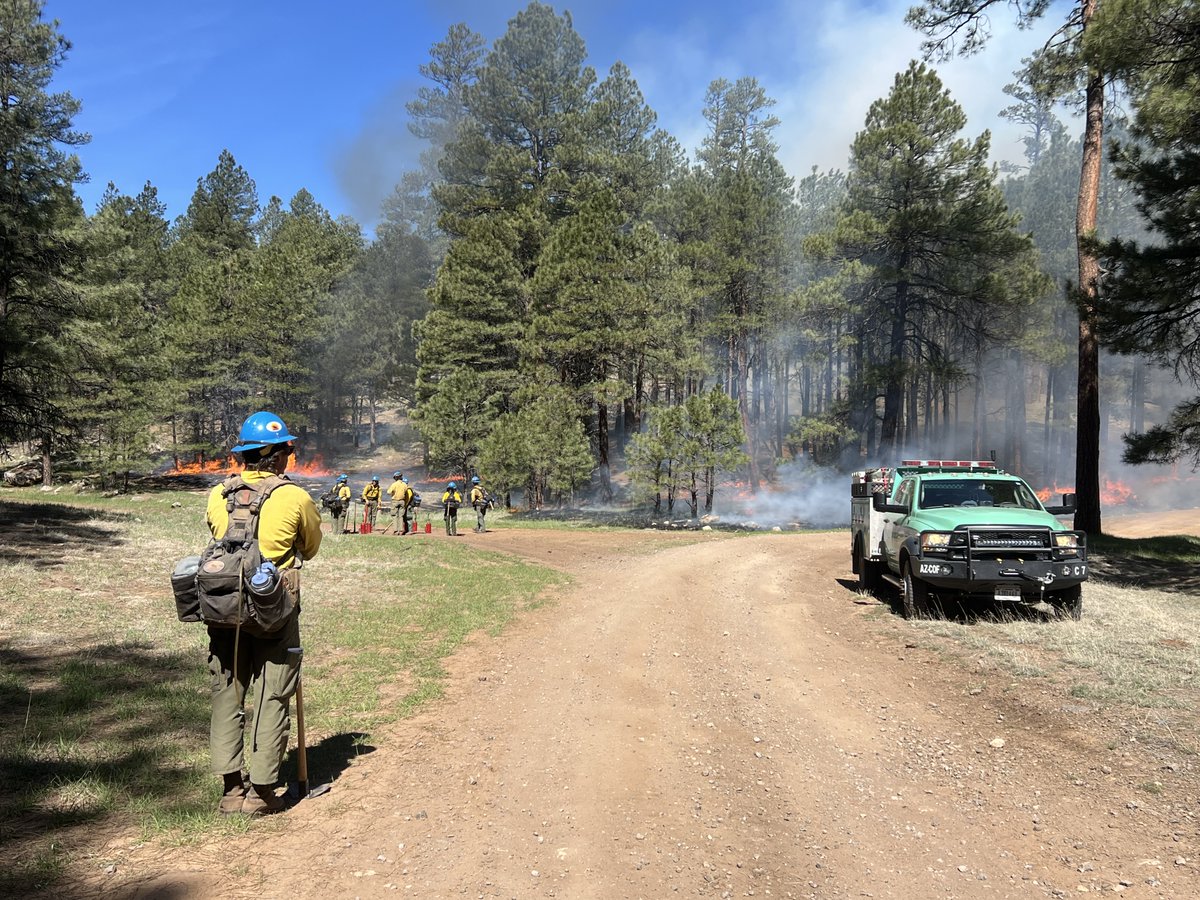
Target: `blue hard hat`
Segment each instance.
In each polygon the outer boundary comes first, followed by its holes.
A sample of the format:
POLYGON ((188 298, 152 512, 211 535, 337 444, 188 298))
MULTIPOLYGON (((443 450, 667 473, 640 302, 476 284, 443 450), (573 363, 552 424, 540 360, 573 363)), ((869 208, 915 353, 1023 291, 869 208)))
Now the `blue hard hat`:
POLYGON ((373 482, 377 482, 381 479, 378 475, 374 475, 372 479, 373 482))
POLYGON ((471 483, 474 484, 479 484, 481 479, 477 476, 473 476, 471 479, 471 483))
POLYGON ((296 440, 280 417, 268 411, 260 411, 252 414, 246 419, 239 434, 239 443, 230 450, 234 453, 239 453, 253 449, 259 449, 273 445, 291 442, 296 440))
POLYGON ((402 473, 403 472, 397 471, 393 473, 393 478, 402 478, 402 473))
POLYGON ((348 474, 340 474, 337 479, 338 482, 343 482, 348 480, 348 474))
POLYGON ((452 481, 448 483, 448 489, 455 489, 456 487, 456 482, 452 481))

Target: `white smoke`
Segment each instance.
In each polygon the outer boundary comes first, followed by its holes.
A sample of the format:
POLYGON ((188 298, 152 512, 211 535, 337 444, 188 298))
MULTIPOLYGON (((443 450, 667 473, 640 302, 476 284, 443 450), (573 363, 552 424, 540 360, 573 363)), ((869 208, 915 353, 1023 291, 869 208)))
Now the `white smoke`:
POLYGON ((720 486, 714 496, 714 512, 724 524, 752 524, 762 527, 802 527, 825 528, 848 527, 850 515, 850 475, 799 462, 788 462, 779 467, 772 482, 762 484, 752 494, 744 485, 728 484, 720 486))

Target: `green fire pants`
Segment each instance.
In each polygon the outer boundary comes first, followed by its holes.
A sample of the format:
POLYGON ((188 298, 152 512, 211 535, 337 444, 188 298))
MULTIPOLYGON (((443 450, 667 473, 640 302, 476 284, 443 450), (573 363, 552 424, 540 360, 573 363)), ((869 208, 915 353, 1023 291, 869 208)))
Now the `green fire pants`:
POLYGON ((220 775, 241 772, 247 754, 251 782, 257 785, 273 785, 280 781, 281 762, 286 754, 290 733, 290 699, 295 693, 300 674, 300 655, 287 653, 288 649, 300 646, 297 611, 280 631, 265 637, 250 636, 244 629, 209 627, 209 667, 212 695, 212 714, 210 728, 210 747, 213 773, 220 775), (246 728, 246 697, 251 699, 250 728, 246 728), (247 738, 250 744, 248 754, 243 752, 247 738))

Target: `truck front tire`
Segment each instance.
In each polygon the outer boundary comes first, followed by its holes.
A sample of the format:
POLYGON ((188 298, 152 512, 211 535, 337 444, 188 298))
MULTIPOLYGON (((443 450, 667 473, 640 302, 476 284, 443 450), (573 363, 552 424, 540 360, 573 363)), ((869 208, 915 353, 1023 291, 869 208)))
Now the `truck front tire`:
POLYGON ((932 606, 927 583, 914 576, 911 562, 907 559, 902 562, 903 577, 901 595, 902 611, 905 619, 922 618, 931 618, 932 606))
POLYGON ((1082 616, 1082 585, 1075 585, 1051 596, 1050 603, 1060 617, 1079 621, 1082 616))

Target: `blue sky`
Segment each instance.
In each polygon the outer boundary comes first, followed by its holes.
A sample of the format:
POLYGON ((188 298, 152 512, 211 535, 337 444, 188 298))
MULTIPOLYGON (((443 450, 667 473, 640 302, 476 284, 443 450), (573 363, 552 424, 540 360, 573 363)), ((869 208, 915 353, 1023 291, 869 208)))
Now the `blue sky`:
MULTIPOLYGON (((358 0, 354 3, 266 0, 46 0, 45 14, 74 45, 53 86, 70 92, 84 105, 75 125, 93 136, 78 152, 92 181, 79 189, 90 212, 109 181, 133 194, 149 179, 174 217, 184 212, 198 179, 211 170, 226 147, 256 182, 261 202, 306 188, 332 213, 351 215, 369 227, 400 173, 413 165, 421 147, 405 129, 404 105, 422 82, 418 68, 452 23, 463 21, 492 43, 523 4, 459 0, 358 0)), ((775 100, 781 161, 795 177, 818 168, 844 168, 848 147, 872 101, 888 93, 894 74, 919 54, 919 36, 902 23, 910 0, 744 0, 736 4, 706 0, 643 2, 552 3, 570 12, 600 78, 616 60, 628 65, 659 120, 691 153, 703 137, 702 98, 710 80, 753 75, 775 100)), ((1062 19, 1060 1, 1039 30, 1017 31, 1005 6, 993 19, 994 40, 981 56, 937 66, 952 95, 968 111, 970 136, 991 128, 996 159, 1019 159, 1019 134, 995 115, 1008 101, 1001 91, 1021 62, 1062 19)))

